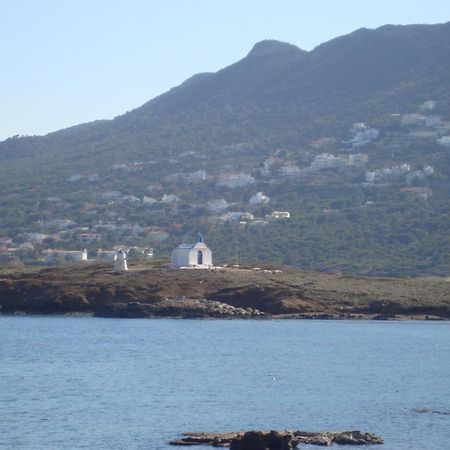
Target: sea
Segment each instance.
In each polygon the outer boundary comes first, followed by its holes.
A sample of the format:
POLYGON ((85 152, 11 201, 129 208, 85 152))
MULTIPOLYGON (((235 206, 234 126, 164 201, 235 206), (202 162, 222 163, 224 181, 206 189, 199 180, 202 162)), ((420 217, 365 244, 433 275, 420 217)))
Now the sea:
POLYGON ((293 429, 313 431, 354 430, 376 433, 384 439, 385 445, 370 447, 388 450, 450 450, 450 322, 415 321, 224 320, 130 319, 105 319, 88 317, 0 316, 0 448, 10 450, 64 450, 68 449, 113 450, 149 450, 174 448, 167 443, 189 431, 219 432, 258 429, 293 429))

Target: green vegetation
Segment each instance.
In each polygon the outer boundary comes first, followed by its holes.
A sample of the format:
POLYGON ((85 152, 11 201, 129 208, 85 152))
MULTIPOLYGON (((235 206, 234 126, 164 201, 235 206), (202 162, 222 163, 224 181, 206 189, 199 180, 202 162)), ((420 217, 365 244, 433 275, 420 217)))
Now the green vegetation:
POLYGON ((427 26, 388 26, 373 30, 362 30, 331 41, 309 52, 275 41, 264 41, 256 45, 246 58, 216 73, 198 75, 139 108, 113 120, 85 124, 40 137, 15 137, 0 143, 0 263, 8 264, 17 259, 34 264, 46 248, 77 249, 85 245, 90 252, 115 245, 154 246, 156 254, 165 258, 176 244, 201 230, 213 250, 216 262, 257 261, 284 263, 314 270, 377 275, 448 275, 450 271, 450 148, 436 142, 450 133, 450 92, 448 88, 450 24, 427 26), (309 170, 317 154, 329 153, 344 160, 351 154, 366 154, 368 163, 309 170), (408 163, 408 174, 389 176, 374 183, 365 183, 366 172, 385 169, 408 163), (352 146, 352 124, 363 122, 378 135, 352 146), (232 188, 222 184, 224 175, 241 172, 253 176, 254 183, 232 188), (228 212, 247 212, 262 220, 228 220, 222 216, 228 212), (268 204, 249 205, 249 198, 259 191, 271 197, 268 204), (225 199, 229 204, 224 212, 213 212, 207 201, 225 199), (290 211, 290 219, 266 220, 273 211, 290 211), (406 123, 407 114, 416 114, 417 122, 406 123), (87 232, 96 234, 92 241, 81 239, 87 232), (205 181, 192 174, 205 169, 205 181), (42 240, 30 238, 30 233, 43 233, 42 240), (74 220, 73 225, 63 225, 55 220, 74 220), (287 177, 286 167, 296 168, 297 172, 287 177), (424 166, 431 166, 434 170, 424 176, 424 166))

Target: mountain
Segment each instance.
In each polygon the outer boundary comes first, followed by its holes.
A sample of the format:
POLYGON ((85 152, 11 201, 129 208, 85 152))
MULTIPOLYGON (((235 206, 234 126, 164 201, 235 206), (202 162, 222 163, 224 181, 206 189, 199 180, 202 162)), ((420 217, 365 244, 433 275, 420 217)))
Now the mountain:
POLYGON ((87 242, 90 246, 152 242, 162 256, 178 241, 198 229, 203 230, 221 259, 277 261, 313 269, 389 275, 447 274, 450 269, 449 204, 450 83, 450 22, 436 25, 384 26, 374 30, 362 29, 332 40, 306 52, 290 44, 269 40, 257 43, 245 58, 215 73, 198 74, 164 94, 119 117, 72 127, 42 136, 10 138, 0 143, 0 189, 0 236, 21 245, 29 241, 29 233, 48 234, 47 245, 75 247, 83 233, 97 233, 99 241, 87 242), (249 198, 262 191, 271 200, 249 204, 249 198), (273 219, 272 211, 290 211, 289 220, 273 219), (135 224, 135 237, 115 229, 131 230, 135 224), (65 220, 72 224, 62 231, 58 226, 65 220), (218 199, 227 209, 217 213, 218 199))

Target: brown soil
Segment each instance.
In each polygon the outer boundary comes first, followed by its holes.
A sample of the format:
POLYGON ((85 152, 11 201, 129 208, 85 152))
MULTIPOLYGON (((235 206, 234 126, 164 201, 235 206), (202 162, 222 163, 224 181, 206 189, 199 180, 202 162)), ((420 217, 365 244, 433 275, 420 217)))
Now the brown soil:
POLYGON ((361 318, 396 319, 407 318, 447 319, 450 315, 450 281, 438 278, 420 278, 412 279, 353 277, 339 275, 307 272, 289 267, 264 267, 258 270, 250 267, 226 268, 211 270, 173 270, 164 264, 152 263, 144 265, 132 265, 128 272, 115 273, 109 265, 78 265, 18 271, 0 270, 0 305, 4 314, 18 312, 47 314, 62 313, 101 313, 107 307, 113 316, 112 306, 133 304, 134 310, 139 310, 135 304, 151 307, 143 316, 170 315, 170 311, 176 311, 175 316, 188 316, 185 312, 202 300, 200 316, 218 316, 208 313, 207 299, 211 301, 211 305, 226 304, 241 310, 250 309, 274 316, 286 318, 361 318), (165 314, 159 314, 159 305, 164 305, 165 314))

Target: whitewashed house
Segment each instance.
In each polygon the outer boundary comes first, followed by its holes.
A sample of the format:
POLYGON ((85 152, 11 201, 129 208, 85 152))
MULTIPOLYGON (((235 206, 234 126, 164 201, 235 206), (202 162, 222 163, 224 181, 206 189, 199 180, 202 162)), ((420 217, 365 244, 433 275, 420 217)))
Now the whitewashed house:
POLYGON ((179 201, 179 197, 173 194, 164 194, 161 200, 162 203, 170 204, 171 203, 175 203, 179 201))
POLYGON ((252 184, 256 182, 255 178, 249 174, 240 172, 238 173, 224 173, 219 175, 218 180, 218 185, 230 188, 238 188, 246 186, 252 184))
POLYGON ((332 154, 326 153, 321 153, 315 157, 310 166, 310 170, 315 171, 319 171, 325 169, 341 168, 341 167, 345 166, 345 161, 339 157, 332 154))
POLYGON ((84 177, 84 176, 80 174, 76 174, 71 176, 67 178, 66 179, 66 180, 73 183, 73 182, 77 182, 83 179, 84 177))
POLYGON ((261 192, 257 192, 256 194, 249 198, 249 204, 254 205, 265 204, 269 203, 270 199, 270 198, 261 192))
POLYGON ((431 111, 435 108, 436 104, 436 101, 432 100, 427 100, 429 101, 425 101, 419 108, 419 111, 423 112, 427 112, 431 111))
POLYGON ((379 134, 379 129, 371 128, 364 123, 354 123, 350 130, 352 137, 349 142, 353 148, 357 148, 365 145, 378 138, 379 134))
POLYGON ((114 262, 114 270, 117 271, 126 271, 128 270, 125 252, 121 249, 117 252, 114 262))
POLYGON ((212 267, 212 253, 211 251, 204 242, 202 235, 198 233, 195 243, 182 243, 172 251, 171 257, 172 267, 175 268, 208 268, 212 267))
POLYGON ((442 136, 441 138, 437 139, 437 143, 443 146, 450 147, 450 136, 442 136))
POLYGON ((279 172, 280 176, 286 176, 286 177, 299 175, 301 173, 301 169, 294 163, 290 162, 287 162, 287 163, 279 167, 279 172))
POLYGON ((292 216, 290 216, 290 212, 286 211, 274 211, 269 215, 268 214, 267 218, 272 219, 288 219, 292 216))
POLYGON ((246 212, 230 212, 227 214, 229 222, 230 221, 250 220, 252 220, 254 219, 254 215, 250 213, 246 212))
POLYGON ((157 202, 157 200, 151 197, 147 196, 143 196, 142 200, 142 204, 147 205, 151 205, 157 202))

